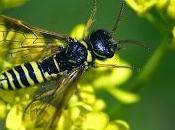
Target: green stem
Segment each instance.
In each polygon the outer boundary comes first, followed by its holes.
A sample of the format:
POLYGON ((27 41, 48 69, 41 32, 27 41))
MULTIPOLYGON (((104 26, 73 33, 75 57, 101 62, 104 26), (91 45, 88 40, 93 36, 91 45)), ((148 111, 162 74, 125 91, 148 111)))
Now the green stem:
MULTIPOLYGON (((148 82, 148 81, 154 73, 154 72, 156 69, 156 68, 159 64, 165 55, 169 48, 170 44, 167 44, 171 42, 172 39, 169 34, 168 36, 165 36, 164 40, 160 43, 158 47, 155 51, 151 57, 148 61, 147 63, 139 74, 138 76, 133 82, 130 87, 130 91, 135 92, 133 93, 138 93, 141 88, 143 87, 146 82, 148 82)), ((114 113, 117 113, 122 110, 123 106, 125 106, 125 104, 122 104, 122 103, 118 105, 118 108, 116 108, 114 113)))
POLYGON ((168 37, 165 37, 161 44, 159 46, 155 51, 147 63, 144 67, 143 69, 138 76, 134 81, 131 87, 131 91, 136 92, 142 87, 143 87, 146 82, 150 79, 154 72, 156 68, 159 64, 161 60, 162 60, 165 55, 167 50, 168 50, 169 44, 170 41, 171 43, 171 37, 167 36, 168 37))

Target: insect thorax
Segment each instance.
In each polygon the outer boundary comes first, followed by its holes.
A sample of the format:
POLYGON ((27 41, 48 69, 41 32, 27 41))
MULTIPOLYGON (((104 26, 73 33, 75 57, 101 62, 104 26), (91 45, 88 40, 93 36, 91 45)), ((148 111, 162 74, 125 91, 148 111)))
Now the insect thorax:
POLYGON ((59 64, 60 70, 64 71, 67 70, 69 71, 73 69, 74 68, 80 67, 84 67, 87 60, 88 51, 86 47, 78 41, 73 40, 71 41, 70 41, 66 48, 61 51, 60 53, 56 54, 56 57, 55 58, 58 64, 59 64))
POLYGON ((79 41, 71 39, 69 42, 69 43, 60 53, 56 54, 56 56, 55 58, 59 65, 61 71, 70 70, 72 70, 73 68, 82 67, 86 67, 84 66, 93 64, 96 59, 100 60, 104 60, 110 58, 114 56, 114 46, 113 41, 111 35, 107 31, 103 30, 98 30, 90 34, 89 38, 84 41, 79 41))

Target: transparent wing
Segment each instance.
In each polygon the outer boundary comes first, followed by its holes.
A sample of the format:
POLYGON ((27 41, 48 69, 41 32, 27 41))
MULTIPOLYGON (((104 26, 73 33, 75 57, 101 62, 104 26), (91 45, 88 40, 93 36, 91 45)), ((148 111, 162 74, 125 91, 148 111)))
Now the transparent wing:
POLYGON ((35 119, 35 127, 40 127, 50 129, 56 129, 58 121, 61 115, 61 113, 64 107, 68 102, 73 93, 75 92, 78 81, 78 80, 82 74, 83 70, 79 68, 78 68, 67 74, 62 75, 58 80, 58 81, 52 84, 57 86, 53 87, 50 88, 41 92, 39 92, 34 99, 28 106, 25 111, 24 119, 29 116, 30 116, 30 120, 33 119, 35 119))
POLYGON ((6 16, 0 15, 0 52, 1 58, 3 58, 14 65, 16 64, 20 64, 22 63, 40 59, 54 53, 54 52, 59 51, 59 49, 65 46, 68 41, 70 37, 60 34, 54 32, 50 32, 46 30, 41 29, 34 27, 19 20, 14 19, 6 16))

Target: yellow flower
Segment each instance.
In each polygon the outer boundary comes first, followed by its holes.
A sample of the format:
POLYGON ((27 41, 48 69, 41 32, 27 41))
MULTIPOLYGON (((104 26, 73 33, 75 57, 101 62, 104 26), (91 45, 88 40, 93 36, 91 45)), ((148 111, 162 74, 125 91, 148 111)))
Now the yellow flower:
POLYGON ((175 20, 175 0, 170 0, 167 10, 168 15, 173 19, 175 20))
POLYGON ((127 4, 133 9, 140 15, 145 15, 143 14, 147 12, 145 11, 147 11, 151 8, 156 4, 157 0, 126 0, 127 4))
POLYGON ((19 6, 25 3, 27 0, 1 0, 1 5, 0 6, 3 8, 10 8, 19 6))
MULTIPOLYGON (((76 129, 81 130, 86 130, 90 129, 95 130, 129 130, 129 126, 126 122, 118 120, 119 121, 110 121, 110 117, 105 113, 103 111, 106 106, 105 101, 96 97, 95 93, 94 86, 96 87, 100 85, 100 80, 109 80, 111 83, 109 88, 113 88, 117 85, 124 83, 132 74, 130 70, 124 69, 111 69, 111 70, 107 67, 102 69, 96 70, 103 73, 103 75, 92 82, 93 83, 88 85, 80 84, 78 87, 77 91, 71 98, 67 106, 63 111, 59 120, 57 130, 72 130, 76 129), (107 76, 106 73, 109 69, 112 72, 107 76)), ((33 123, 36 121, 32 118, 36 118, 35 112, 34 112, 26 118, 25 123, 23 120, 23 113, 26 106, 30 101, 29 95, 33 95, 36 90, 35 88, 27 88, 22 90, 11 92, 6 91, 6 98, 3 99, 9 103, 10 108, 5 104, 1 103, 0 105, 4 107, 0 108, 7 113, 6 120, 6 128, 13 130, 22 130, 35 129, 33 123), (9 108, 8 110, 7 112, 7 108, 9 108)), ((71 35, 75 38, 79 40, 83 37, 84 25, 80 24, 80 25, 76 26, 71 35)), ((47 113, 43 115, 43 120, 47 123, 51 116, 55 110, 55 108, 48 104, 48 106, 44 112, 47 113)), ((117 56, 111 60, 104 62, 107 64, 114 64, 117 57, 118 64, 124 64, 129 66, 129 63, 128 63, 117 56)), ((0 117, 5 118, 5 116, 1 113, 0 117)), ((0 93, 0 96, 4 97, 4 93, 0 93)), ((41 128, 37 128, 43 130, 42 125, 41 128)), ((109 85, 103 84, 107 87, 109 85)), ((4 61, 5 63, 5 58, 4 61)), ((37 106, 40 107, 42 106, 37 106)))
POLYGON ((159 10, 165 11, 163 10, 165 9, 167 10, 167 14, 173 19, 175 19, 175 0, 126 0, 127 4, 140 15, 143 15, 148 12, 151 8, 155 7, 159 10))

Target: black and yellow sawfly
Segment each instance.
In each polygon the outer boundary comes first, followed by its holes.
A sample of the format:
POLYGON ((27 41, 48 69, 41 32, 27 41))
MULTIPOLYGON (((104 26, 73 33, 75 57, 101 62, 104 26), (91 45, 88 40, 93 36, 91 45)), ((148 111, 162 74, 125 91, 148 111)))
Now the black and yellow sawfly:
POLYGON ((111 32, 101 29, 91 32, 88 36, 86 33, 92 26, 95 18, 96 8, 96 0, 93 0, 93 6, 91 15, 86 24, 86 27, 84 31, 83 39, 79 40, 74 39, 69 36, 49 31, 34 27, 19 20, 2 15, 0 17, 0 46, 4 46, 1 50, 1 54, 5 57, 15 66, 11 68, 4 71, 0 74, 0 88, 6 90, 17 90, 23 88, 29 87, 34 85, 39 84, 40 87, 45 86, 49 82, 53 83, 51 87, 38 93, 34 96, 32 101, 27 107, 25 111, 32 110, 32 108, 38 101, 42 104, 37 111, 37 118, 36 120, 41 122, 45 108, 46 110, 49 104, 56 108, 46 126, 50 129, 55 129, 57 121, 58 121, 62 110, 74 92, 76 88, 79 79, 86 70, 92 67, 102 67, 125 68, 133 68, 126 66, 108 65, 100 64, 96 64, 96 60, 104 61, 105 60, 113 57, 115 53, 121 49, 123 43, 127 42, 144 46, 144 45, 136 41, 130 40, 121 40, 115 41, 112 37, 116 31, 118 26, 124 5, 124 0, 121 0, 121 6, 114 25, 111 32))

